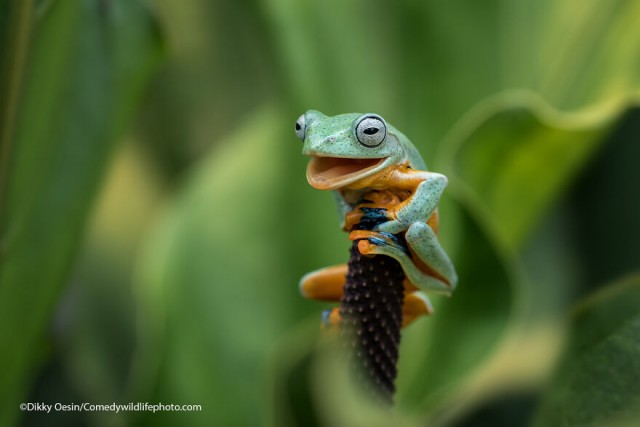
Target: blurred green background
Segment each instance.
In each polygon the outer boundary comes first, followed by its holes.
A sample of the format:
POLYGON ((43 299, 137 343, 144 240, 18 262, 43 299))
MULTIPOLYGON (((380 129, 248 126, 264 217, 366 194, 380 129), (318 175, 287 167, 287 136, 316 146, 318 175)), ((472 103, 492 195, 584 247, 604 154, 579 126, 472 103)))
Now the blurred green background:
POLYGON ((632 0, 393 1, 369 0, 192 0, 0 0, 0 425, 428 426, 632 426, 640 419, 640 27, 640 2, 632 0), (307 271, 347 260, 349 243, 339 227, 331 194, 314 191, 305 180, 306 161, 292 129, 297 117, 310 107, 331 115, 347 112, 377 112, 402 131, 418 146, 431 170, 446 174, 451 182, 441 205, 441 239, 460 272, 460 286, 451 300, 434 297, 435 314, 412 325, 403 334, 396 409, 392 414, 370 405, 351 386, 335 350, 321 339, 318 316, 327 305, 301 299, 296 282, 307 271), (103 403, 145 402, 202 405, 202 412, 20 412, 20 402, 103 403))

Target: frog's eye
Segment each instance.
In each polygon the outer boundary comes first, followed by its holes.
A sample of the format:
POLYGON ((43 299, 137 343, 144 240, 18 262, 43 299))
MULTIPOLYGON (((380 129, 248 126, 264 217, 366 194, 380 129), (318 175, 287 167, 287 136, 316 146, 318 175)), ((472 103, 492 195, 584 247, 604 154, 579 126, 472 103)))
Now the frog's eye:
POLYGON ((355 129, 355 133, 358 140, 362 145, 369 147, 377 147, 384 141, 387 132, 385 123, 381 116, 374 115, 364 115, 357 123, 355 129))
POLYGON ((295 131, 298 138, 302 141, 304 141, 305 136, 306 124, 305 118, 304 114, 300 116, 296 122, 295 127, 295 131))

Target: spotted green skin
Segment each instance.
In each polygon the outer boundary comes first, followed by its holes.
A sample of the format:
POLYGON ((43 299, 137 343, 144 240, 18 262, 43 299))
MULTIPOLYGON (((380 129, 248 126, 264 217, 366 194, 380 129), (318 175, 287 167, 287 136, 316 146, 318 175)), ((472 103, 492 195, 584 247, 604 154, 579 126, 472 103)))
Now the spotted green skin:
POLYGON ((387 138, 379 147, 367 147, 359 143, 354 132, 354 128, 359 118, 367 114, 351 113, 330 117, 314 110, 309 110, 304 114, 306 126, 303 149, 303 154, 334 157, 351 158, 358 158, 362 159, 388 157, 387 161, 379 168, 369 174, 370 175, 382 169, 392 165, 398 165, 408 161, 412 168, 419 170, 426 170, 426 166, 420 154, 406 136, 387 123, 387 138))
MULTIPOLYGON (((381 165, 356 177, 354 181, 373 175, 388 167, 408 163, 420 176, 421 181, 407 205, 397 212, 397 218, 377 225, 373 230, 375 246, 373 253, 392 257, 400 263, 408 279, 421 290, 449 294, 455 289, 458 279, 452 262, 440 244, 436 234, 426 222, 435 210, 447 184, 447 179, 444 175, 428 171, 424 162, 418 151, 404 134, 385 122, 387 136, 377 147, 368 147, 359 142, 356 133, 356 125, 368 114, 352 113, 330 117, 314 110, 308 110, 301 118, 304 127, 299 135, 303 141, 303 155, 358 159, 386 158, 381 165), (407 244, 419 259, 442 277, 445 281, 425 273, 417 267, 406 251, 387 235, 404 233, 407 244)), ((345 200, 337 187, 334 192, 340 217, 343 222, 345 215, 356 207, 345 200)), ((420 295, 425 299, 425 303, 430 305, 426 296, 420 295)))

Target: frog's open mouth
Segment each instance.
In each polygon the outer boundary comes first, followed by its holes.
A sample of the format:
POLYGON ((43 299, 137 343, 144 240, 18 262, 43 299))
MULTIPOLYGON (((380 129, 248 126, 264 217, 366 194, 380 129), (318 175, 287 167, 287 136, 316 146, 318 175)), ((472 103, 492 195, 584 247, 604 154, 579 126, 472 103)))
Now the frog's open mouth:
POLYGON ((313 156, 308 165, 306 174, 309 184, 315 188, 323 190, 336 189, 355 181, 363 176, 363 174, 378 167, 384 162, 385 158, 355 159, 347 158, 323 157, 313 156))

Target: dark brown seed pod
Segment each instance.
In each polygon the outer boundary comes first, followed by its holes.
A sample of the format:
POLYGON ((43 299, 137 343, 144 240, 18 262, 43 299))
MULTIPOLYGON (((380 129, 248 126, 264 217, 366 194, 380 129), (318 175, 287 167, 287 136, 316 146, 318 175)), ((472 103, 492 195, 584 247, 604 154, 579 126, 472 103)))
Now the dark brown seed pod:
POLYGON ((397 370, 398 350, 400 341, 402 322, 402 308, 404 296, 403 282, 405 275, 399 263, 392 258, 380 255, 370 257, 362 255, 358 249, 358 241, 354 241, 351 250, 348 273, 340 308, 341 319, 341 330, 350 360, 359 376, 364 377, 364 385, 373 392, 375 397, 391 404, 393 400, 397 370))

